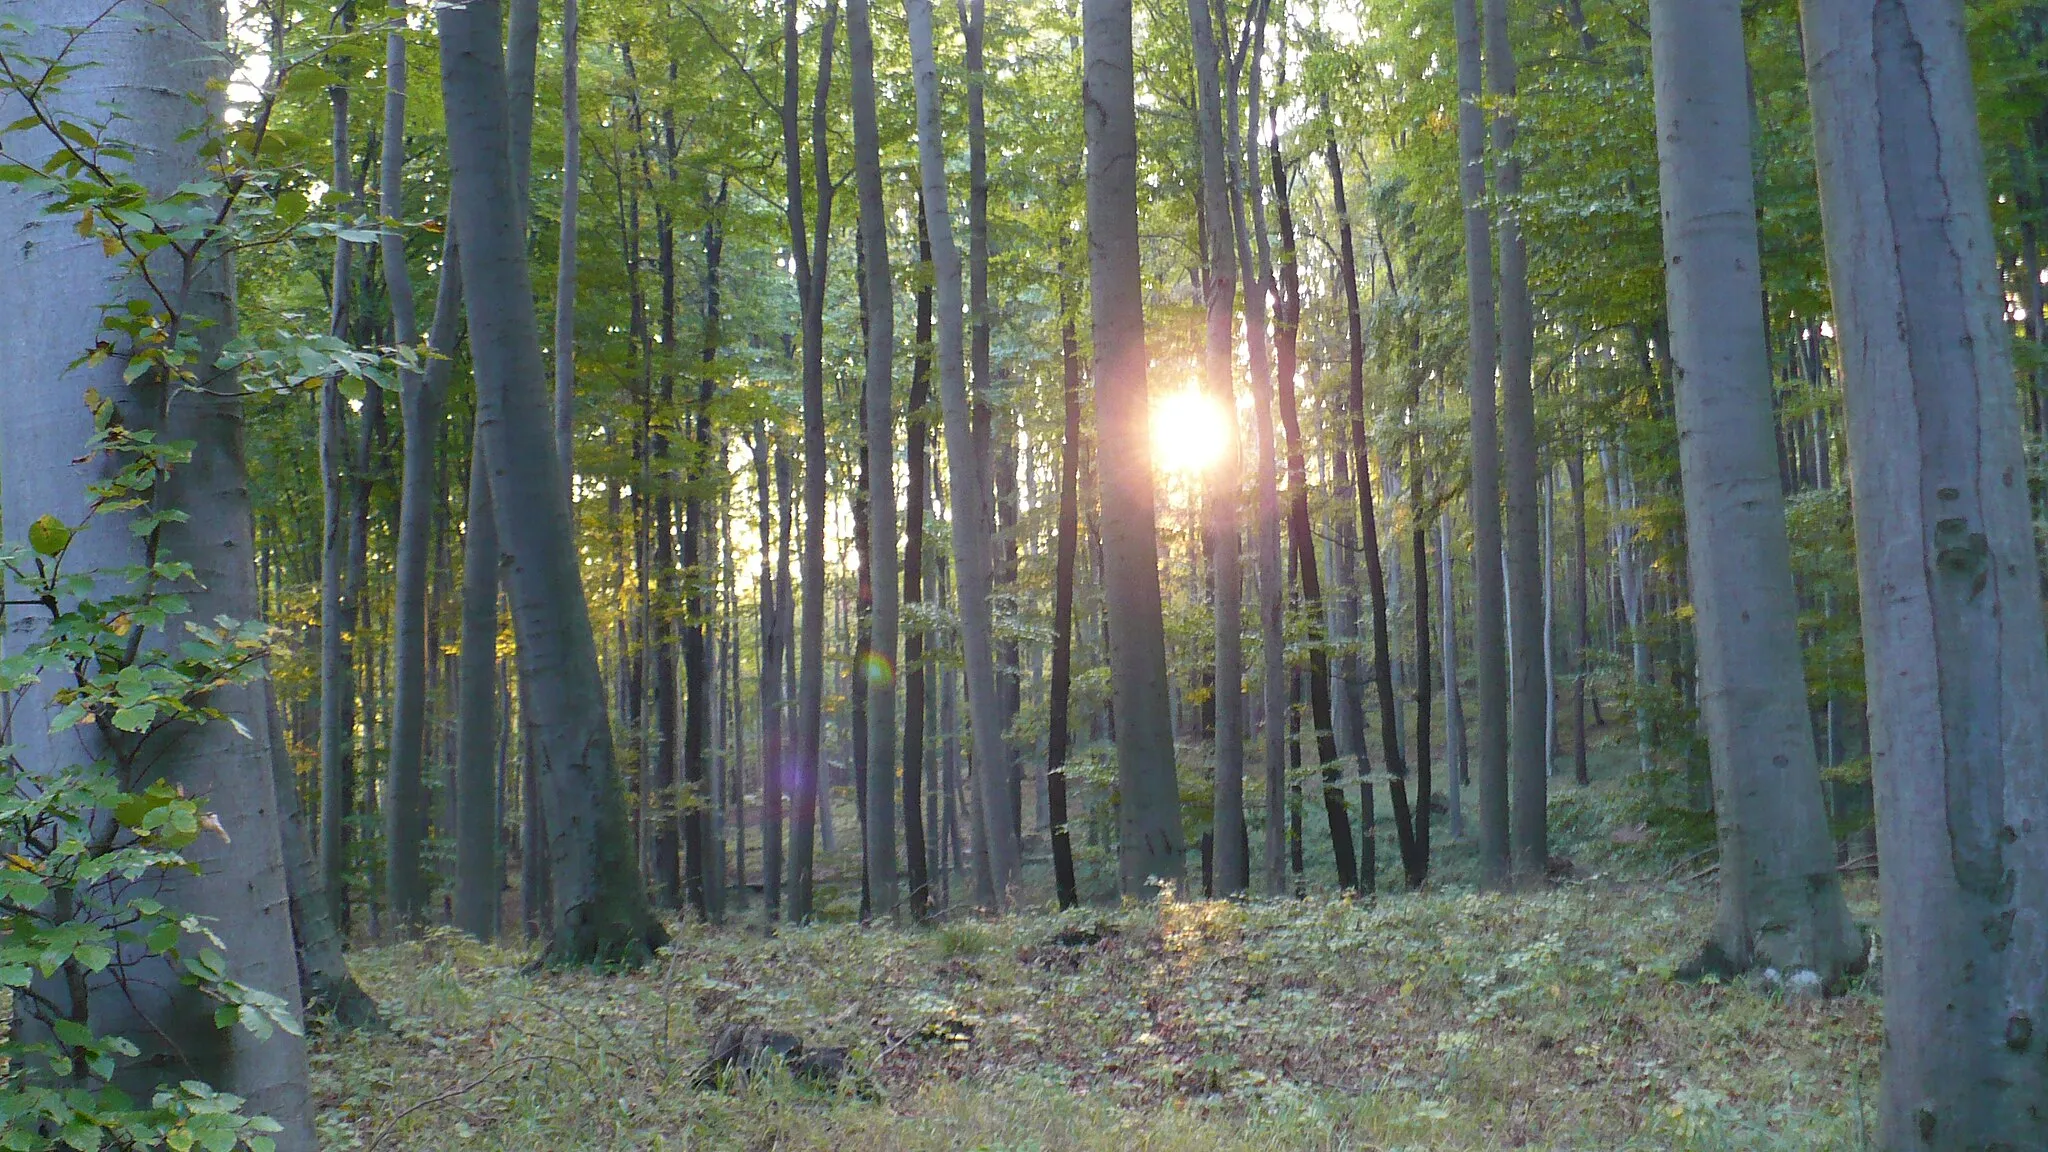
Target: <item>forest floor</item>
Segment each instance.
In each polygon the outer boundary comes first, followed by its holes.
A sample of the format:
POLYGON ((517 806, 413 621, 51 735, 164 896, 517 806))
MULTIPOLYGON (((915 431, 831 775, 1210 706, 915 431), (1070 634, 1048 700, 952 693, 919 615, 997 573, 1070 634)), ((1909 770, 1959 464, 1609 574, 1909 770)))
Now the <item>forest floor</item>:
MULTIPOLYGON (((318 1038, 313 1065, 327 1147, 418 1150, 830 1149, 834 1152, 1284 1149, 1431 1150, 1476 1149, 1853 1149, 1866 1147, 1882 1028, 1875 992, 1861 987, 1826 1002, 1790 1001, 1760 981, 1682 985, 1671 974, 1694 950, 1713 913, 1711 885, 1605 817, 1621 810, 1562 784, 1555 814, 1575 875, 1540 894, 1480 895, 1459 879, 1470 845, 1444 844, 1447 880, 1420 894, 1247 903, 1194 902, 1042 912, 905 929, 836 924, 780 929, 678 927, 674 944, 642 973, 526 972, 527 952, 479 946, 453 933, 355 953, 356 972, 395 1022, 390 1033, 318 1038), (852 1075, 835 1088, 774 1074, 737 1085, 695 1087, 713 1032, 730 1023, 756 1023, 850 1050, 852 1075)), ((1852 903, 1868 919, 1873 886, 1852 879, 1852 903)))

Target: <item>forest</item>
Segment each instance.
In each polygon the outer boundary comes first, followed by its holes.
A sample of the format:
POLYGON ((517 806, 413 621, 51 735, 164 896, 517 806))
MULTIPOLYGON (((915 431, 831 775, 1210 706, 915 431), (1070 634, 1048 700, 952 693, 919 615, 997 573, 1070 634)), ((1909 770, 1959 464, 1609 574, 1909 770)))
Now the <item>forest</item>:
POLYGON ((312 1152, 317 1149, 1350 1150, 2048 1150, 2048 461, 2048 4, 2030 0, 1002 0, 0 0, 0 1149, 312 1152))

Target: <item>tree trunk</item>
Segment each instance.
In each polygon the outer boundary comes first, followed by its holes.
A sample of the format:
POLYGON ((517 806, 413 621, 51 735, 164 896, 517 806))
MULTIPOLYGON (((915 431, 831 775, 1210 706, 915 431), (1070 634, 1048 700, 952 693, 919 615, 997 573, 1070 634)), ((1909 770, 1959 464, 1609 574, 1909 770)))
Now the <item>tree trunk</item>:
POLYGON ((792 801, 795 807, 789 868, 789 916, 803 922, 812 916, 814 843, 824 767, 821 754, 824 660, 825 559, 824 544, 828 478, 823 381, 824 307, 832 200, 826 114, 838 13, 837 0, 829 0, 821 37, 811 122, 816 201, 816 220, 809 249, 805 243, 803 172, 798 121, 800 37, 795 0, 786 0, 784 12, 784 95, 783 118, 788 217, 802 309, 802 390, 804 417, 805 513, 802 559, 804 595, 792 801))
POLYGON ((336 927, 329 895, 315 865, 298 794, 296 776, 273 681, 264 684, 266 718, 272 735, 269 752, 276 798, 299 979, 307 1012, 326 1012, 344 1029, 380 1030, 384 1025, 378 1005, 357 983, 347 966, 344 941, 336 927))
MULTIPOLYGON (((867 479, 869 546, 865 575, 871 587, 869 663, 854 673, 865 680, 868 694, 866 837, 869 894, 874 915, 894 918, 898 896, 896 809, 897 662, 900 619, 898 576, 898 529, 894 475, 894 288, 889 251, 874 73, 874 47, 867 0, 847 0, 860 246, 868 301, 864 395, 865 445, 869 462, 867 479)), ((913 887, 917 886, 921 845, 911 846, 913 887)), ((915 813, 914 785, 906 784, 906 806, 915 813)))
POLYGON ((1062 910, 1078 905, 1078 891, 1069 830, 1069 799, 1065 766, 1068 753, 1074 595, 1078 547, 1078 497, 1079 463, 1082 452, 1081 407, 1081 371, 1077 331, 1067 293, 1062 291, 1063 431, 1055 586, 1054 640, 1049 702, 1046 785, 1056 896, 1062 910))
MULTIPOLYGON (((925 921, 932 912, 931 873, 935 871, 927 841, 927 829, 936 825, 919 806, 928 809, 938 790, 927 768, 928 724, 931 673, 925 654, 925 628, 914 620, 903 639, 903 668, 905 679, 903 762, 903 808, 910 911, 913 920, 925 921)), ((920 273, 916 291, 916 320, 911 389, 907 402, 907 482, 902 603, 913 611, 924 601, 925 521, 929 499, 930 421, 926 410, 931 400, 933 292, 921 270, 931 262, 922 206, 917 213, 920 273)))
POLYGON ((580 45, 579 0, 562 0, 562 137, 563 159, 554 334, 553 414, 556 451, 562 463, 565 488, 573 500, 574 470, 573 442, 574 422, 576 301, 578 225, 581 168, 581 142, 579 82, 580 45))
POLYGON ((1087 146, 1087 215, 1091 265, 1095 387, 1100 498, 1119 787, 1119 876, 1124 892, 1139 895, 1150 878, 1178 884, 1183 877, 1185 847, 1175 769, 1158 567, 1137 205, 1137 142, 1130 0, 1083 0, 1083 115, 1087 146))
POLYGON ((1532 385, 1533 319, 1528 277, 1528 257, 1521 224, 1521 162, 1517 152, 1516 71, 1507 18, 1507 0, 1485 0, 1488 94, 1500 104, 1490 127, 1495 163, 1500 281, 1501 418, 1505 440, 1508 589, 1513 604, 1508 612, 1512 713, 1508 744, 1513 764, 1512 879, 1521 885, 1542 881, 1548 865, 1546 707, 1543 689, 1542 592, 1538 462, 1532 385))
POLYGON ((1573 584, 1574 640, 1570 666, 1573 684, 1574 770, 1575 782, 1582 786, 1590 783, 1587 750, 1587 691, 1591 645, 1588 578, 1588 546, 1584 450, 1582 442, 1573 446, 1567 465, 1572 492, 1573 516, 1574 579, 1573 584))
MULTIPOLYGON (((350 638, 355 612, 346 576, 349 551, 346 487, 348 479, 347 414, 339 377, 329 377, 322 386, 319 426, 319 456, 323 493, 323 536, 320 629, 320 869, 335 907, 339 929, 346 935, 351 918, 348 880, 349 820, 356 794, 352 704, 354 691, 350 638)), ((345 204, 352 198, 351 152, 348 131, 348 88, 337 83, 330 91, 332 106, 332 176, 335 192, 345 204)), ((338 238, 332 268, 329 336, 348 338, 353 280, 351 242, 338 238)))
POLYGON ((650 913, 633 856, 622 793, 614 770, 610 725, 582 583, 570 509, 550 430, 538 334, 522 227, 516 212, 497 0, 475 0, 466 7, 440 9, 443 88, 448 117, 455 200, 479 389, 479 411, 501 535, 513 560, 508 581, 519 633, 522 680, 527 689, 536 765, 547 794, 554 899, 549 957, 559 962, 642 959, 666 937, 650 913))
POLYGON ((982 905, 994 909, 1006 903, 1018 869, 1006 768, 1009 763, 995 674, 990 595, 992 548, 990 528, 977 494, 984 492, 985 479, 973 447, 972 417, 962 355, 962 272, 948 197, 930 0, 906 0, 916 94, 919 157, 925 216, 932 245, 938 315, 937 332, 938 363, 951 485, 954 565, 973 740, 973 772, 978 803, 977 886, 982 905))
MULTIPOLYGON (((1310 628, 1322 628, 1334 613, 1325 601, 1311 518, 1305 453, 1296 386, 1302 295, 1297 263, 1297 237, 1276 106, 1268 112, 1268 147, 1281 242, 1275 333, 1278 398, 1287 447, 1288 506, 1287 529, 1310 628)), ((1316 727, 1318 757, 1323 765, 1333 765, 1339 758, 1332 690, 1331 662, 1324 632, 1309 649, 1311 714, 1316 727)), ((1279 776, 1266 779, 1264 873, 1267 894, 1279 897, 1287 892, 1284 830, 1286 783, 1284 761, 1279 776)), ((1352 520, 1347 513, 1341 517, 1337 533, 1341 545, 1352 520)), ((1344 489, 1349 470, 1339 467, 1336 487, 1344 489)))
MULTIPOLYGON (((175 312, 164 312, 130 261, 105 256, 99 235, 80 235, 75 212, 51 214, 42 198, 10 183, 0 193, 0 232, 10 271, 0 282, 0 403, 0 520, 9 546, 26 546, 31 523, 46 515, 74 525, 86 518, 89 486, 107 481, 105 460, 82 454, 97 429, 86 393, 96 391, 121 423, 166 442, 189 441, 191 457, 162 480, 145 508, 113 511, 69 543, 67 571, 98 576, 98 596, 137 594, 127 573, 169 558, 192 566, 189 579, 157 578, 154 593, 184 595, 191 621, 254 620, 258 606, 241 398, 234 378, 210 380, 219 390, 181 390, 155 370, 127 379, 128 350, 86 358, 109 333, 104 312, 134 300, 170 326, 166 341, 193 340, 192 364, 212 366, 235 330, 232 266, 228 252, 192 241, 157 249, 147 264, 158 283, 185 284, 175 312), (188 516, 138 534, 141 516, 172 508, 188 516)), ((210 151, 225 129, 226 21, 222 5, 210 0, 166 0, 109 20, 99 0, 50 0, 33 6, 41 23, 19 36, 20 58, 60 60, 72 71, 37 94, 44 112, 63 121, 99 124, 115 108, 111 134, 133 150, 102 149, 98 162, 157 197, 211 178, 210 151), (93 33, 72 38, 64 30, 89 26, 93 33)), ((203 836, 184 850, 195 872, 166 871, 150 895, 205 922, 221 938, 229 977, 281 999, 296 1014, 301 1003, 275 782, 274 740, 261 684, 214 690, 205 704, 246 724, 206 723, 143 744, 125 764, 129 784, 161 780, 199 797, 230 836, 203 836)), ((277 1147, 292 1152, 316 1148, 304 1040, 279 1029, 264 1036, 215 1024, 215 1003, 190 989, 160 956, 85 976, 94 1032, 125 1037, 143 1048, 127 1090, 145 1100, 156 1085, 191 1077, 246 1098, 249 1111, 278 1121, 277 1147)), ((71 669, 31 669, 44 683, 11 704, 13 753, 31 773, 117 756, 93 725, 52 733, 54 680, 71 669)), ((9 133, 8 160, 40 168, 61 142, 34 129, 9 133)), ((11 655, 41 639, 35 616, 10 614, 4 644, 11 655)), ((174 643, 172 630, 137 629, 129 639, 153 647, 174 643)), ((0 103, 10 124, 27 112, 11 87, 0 103)))
MULTIPOLYGON (((1257 464, 1254 483, 1258 502, 1256 541, 1261 634, 1264 779, 1269 783, 1285 780, 1287 693, 1283 573, 1280 540, 1283 520, 1277 494, 1278 450, 1275 426, 1271 352, 1267 336, 1267 303, 1274 293, 1270 244, 1267 238, 1258 135, 1267 8, 1262 2, 1253 19, 1254 28, 1245 62, 1249 75, 1242 123, 1233 90, 1229 108, 1230 159, 1233 171, 1233 208, 1238 258, 1247 289, 1244 295, 1249 351, 1257 464)), ((1233 864, 1244 853, 1242 811, 1237 812, 1238 834, 1227 850, 1233 864)), ((1328 727, 1326 684, 1319 723, 1319 746, 1328 727)), ((1249 884, 1248 872, 1230 874, 1231 883, 1249 884)))
POLYGON ((690 412, 695 444, 686 500, 681 562, 688 592, 684 605, 684 674, 686 697, 681 750, 685 795, 681 798, 683 839, 688 874, 687 899, 702 920, 713 919, 717 894, 713 817, 720 800, 710 768, 712 719, 716 700, 708 632, 716 585, 707 557, 713 514, 706 509, 705 482, 715 478, 721 490, 725 487, 726 460, 716 451, 711 407, 716 393, 716 361, 721 347, 723 319, 722 290, 724 225, 729 186, 721 178, 718 195, 710 200, 702 236, 703 306, 698 390, 690 412))
POLYGON ((465 526, 457 707, 459 720, 455 775, 457 848, 454 922, 457 927, 486 942, 494 938, 500 927, 502 793, 498 779, 499 676, 497 669, 500 547, 482 436, 477 435, 473 444, 465 526))
POLYGON ((1469 771, 1463 698, 1457 654, 1456 605, 1452 548, 1453 539, 1450 513, 1446 511, 1438 516, 1438 581, 1442 675, 1444 690, 1446 736, 1446 762, 1450 833, 1454 840, 1462 840, 1465 834, 1462 788, 1469 771))
POLYGON ((757 423, 754 435, 755 479, 759 502, 759 528, 761 569, 757 592, 759 600, 760 661, 757 688, 762 766, 763 828, 763 919, 771 925, 780 914, 783 865, 783 784, 780 670, 783 660, 778 588, 787 571, 786 534, 780 552, 771 547, 772 526, 776 505, 770 486, 771 456, 777 456, 764 423, 757 423))
MULTIPOLYGON (((446 392, 462 322, 462 286, 453 229, 444 234, 441 278, 423 372, 403 374, 400 398, 405 448, 396 549, 392 633, 392 734, 384 801, 386 824, 386 893, 395 923, 405 930, 423 921, 427 894, 421 861, 428 819, 424 775, 427 670, 428 569, 432 553, 431 529, 441 501, 437 475, 446 392)), ((404 36, 394 32, 387 40, 387 84, 380 212, 388 220, 402 219, 407 65, 404 36)), ((396 344, 409 346, 420 337, 403 233, 387 229, 381 240, 384 277, 396 344)))
POLYGON ((2048 901, 2048 811, 2044 811, 2043 699, 2048 675, 2018 407, 1960 2, 1805 0, 1802 10, 1822 209, 1845 380, 1880 843, 1886 998, 1880 1145, 1887 1149, 2026 1148, 2048 1129, 2048 1069, 2039 1022, 2048 1018, 2048 943, 2039 911, 2048 901))
POLYGON ((1837 881, 1806 691, 1784 509, 1771 447, 1771 390, 1753 189, 1740 0, 1656 0, 1651 9, 1666 263, 1689 559, 1703 716, 1711 752, 1721 856, 1719 916, 1713 939, 1735 965, 1813 970, 1830 985, 1861 962, 1862 948, 1837 881))
MULTIPOLYGON (((1349 388, 1345 392, 1350 440, 1354 446, 1363 442, 1364 428, 1363 374, 1365 350, 1355 242, 1334 119, 1326 106, 1323 111, 1326 122, 1325 161, 1331 176, 1339 239, 1339 276, 1345 292, 1349 388)), ((1332 763, 1324 767, 1324 799, 1341 885, 1369 891, 1367 872, 1377 873, 1370 804, 1361 807, 1361 834, 1375 863, 1368 870, 1354 860, 1351 831, 1337 767, 1332 763)), ((1361 683, 1355 676, 1349 683, 1349 705, 1362 797, 1370 799, 1361 683)), ((1364 471, 1347 468, 1361 511, 1371 508, 1370 478, 1364 471)), ((1359 660, 1355 655, 1348 660, 1355 673, 1359 660)), ((1347 509, 1344 515, 1347 523, 1357 523, 1347 509)), ((1340 445, 1337 455, 1344 456, 1349 449, 1340 445)))
POLYGON ((1230 166, 1226 161, 1221 67, 1209 0, 1190 0, 1189 9, 1200 108, 1201 216, 1206 229, 1204 378, 1221 426, 1222 448, 1208 478, 1206 543, 1211 562, 1215 656, 1210 698, 1214 719, 1214 843, 1225 846, 1212 871, 1221 874, 1225 894, 1239 894, 1249 885, 1248 862, 1239 858, 1237 845, 1242 841, 1246 707, 1243 695, 1240 438, 1234 392, 1233 331, 1237 273, 1229 194, 1230 166))
POLYGON ((1473 522, 1474 645, 1477 679, 1480 872, 1482 885, 1500 889, 1510 882, 1506 613, 1500 505, 1501 459, 1496 408, 1496 376, 1499 336, 1495 312, 1493 238, 1486 207, 1486 117, 1482 105, 1482 54, 1476 0, 1454 0, 1458 42, 1459 132, 1461 167, 1460 190, 1464 212, 1469 334, 1468 385, 1471 402, 1471 498, 1473 522))

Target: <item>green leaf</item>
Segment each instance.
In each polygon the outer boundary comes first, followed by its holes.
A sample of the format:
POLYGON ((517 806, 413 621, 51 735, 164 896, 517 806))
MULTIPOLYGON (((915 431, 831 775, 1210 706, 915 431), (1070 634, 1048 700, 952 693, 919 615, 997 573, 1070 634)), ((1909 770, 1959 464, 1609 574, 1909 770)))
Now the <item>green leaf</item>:
POLYGON ((43 556, 54 557, 61 555, 74 536, 73 529, 54 516, 46 514, 33 522, 29 530, 29 538, 32 549, 43 556))

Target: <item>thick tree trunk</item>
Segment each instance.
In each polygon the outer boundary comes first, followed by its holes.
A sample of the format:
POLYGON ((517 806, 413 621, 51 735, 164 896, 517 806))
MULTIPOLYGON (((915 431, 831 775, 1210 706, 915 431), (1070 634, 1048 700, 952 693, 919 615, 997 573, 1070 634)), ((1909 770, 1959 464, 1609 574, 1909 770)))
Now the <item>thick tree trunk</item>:
POLYGON ((1130 0, 1082 0, 1083 115, 1087 146, 1087 214, 1092 281, 1092 314, 1100 500, 1119 789, 1119 876, 1124 892, 1140 895, 1151 878, 1178 884, 1183 877, 1185 845, 1175 770, 1158 568, 1137 205, 1137 142, 1130 0))
POLYGON ((1208 478, 1206 542, 1211 561, 1214 658, 1211 704, 1214 720, 1214 843, 1225 846, 1212 871, 1222 876, 1224 894, 1238 894, 1249 885, 1248 862, 1239 858, 1238 844, 1244 839, 1244 758, 1246 739, 1246 706, 1243 695, 1240 438, 1234 389, 1233 333, 1237 272, 1229 192, 1231 166, 1227 163, 1220 58, 1209 0, 1189 0, 1199 106, 1199 135, 1202 158, 1200 214, 1206 229, 1204 378, 1221 426, 1222 448, 1208 478))
MULTIPOLYGON (((867 0, 847 0, 859 237, 868 304, 864 393, 865 445, 869 462, 867 481, 869 546, 864 574, 871 585, 869 662, 854 673, 865 680, 868 697, 866 827, 869 896, 875 916, 894 917, 898 896, 895 771, 896 767, 898 640, 900 627, 895 476, 893 365, 895 339, 892 264, 889 253, 874 72, 874 47, 867 0)), ((918 881, 920 845, 912 847, 913 886, 918 881)))
POLYGON ((1754 203, 1741 0, 1655 0, 1651 9, 1667 279, 1677 391, 1680 450, 1702 708, 1711 754, 1721 855, 1719 916, 1713 939, 1736 965, 1812 970, 1830 984, 1861 962, 1862 947, 1837 880, 1806 692, 1784 508, 1771 450, 1771 389, 1754 203))
POLYGON ((2048 692, 2048 669, 2012 362, 1997 269, 1962 4, 1953 0, 1804 0, 1802 10, 1822 209, 1845 379, 1880 842, 1886 1001, 1880 1144, 1886 1150, 2028 1148, 2048 1129, 2048 1034, 2048 940, 2040 911, 2048 901, 2048 760, 2040 702, 2048 692))
POLYGON ((1495 312, 1493 238, 1486 207, 1486 119, 1482 104, 1482 53, 1476 0, 1454 0, 1458 42, 1459 132, 1461 167, 1460 189, 1464 211, 1469 333, 1468 382, 1471 404, 1471 499, 1473 523, 1474 649, 1477 678, 1480 873, 1483 886, 1504 888, 1510 880, 1506 615, 1500 506, 1501 458, 1496 407, 1496 376, 1499 336, 1495 312))
POLYGON ((1538 458, 1532 385, 1533 321, 1526 246, 1521 225, 1521 161, 1517 152, 1518 118, 1512 107, 1518 90, 1505 0, 1485 0, 1488 95, 1502 104, 1493 117, 1490 133, 1495 162, 1500 270, 1501 418, 1505 441, 1508 591, 1513 603, 1508 614, 1512 711, 1509 740, 1513 771, 1512 880, 1529 885, 1544 879, 1548 862, 1547 808, 1548 770, 1544 728, 1547 709, 1543 687, 1542 593, 1538 458))
POLYGON ((937 309, 937 356, 951 485, 954 564, 973 741, 973 772, 978 803, 977 885, 981 904, 992 909, 1004 905, 1018 869, 1007 771, 1009 760, 996 681, 990 594, 992 547, 990 527, 977 494, 984 492, 985 478, 973 445, 972 417, 962 354, 962 271, 948 197, 930 0, 906 0, 916 95, 919 158, 925 216, 932 245, 937 309))
MULTIPOLYGON (((127 380, 128 352, 85 359, 108 332, 103 311, 134 299, 161 308, 127 260, 108 258, 97 235, 79 235, 76 212, 52 215, 42 199, 11 183, 0 191, 0 245, 9 255, 9 273, 0 279, 0 410, 0 519, 10 546, 26 546, 31 523, 46 515, 74 525, 86 519, 89 486, 107 480, 107 461, 83 454, 96 429, 87 390, 96 390, 125 426, 191 445, 191 457, 160 482, 149 507, 108 513, 69 543, 67 572, 98 575, 100 596, 134 593, 123 574, 169 558, 192 566, 189 580, 158 580, 156 592, 185 595, 188 620, 255 619, 258 603, 241 400, 232 376, 210 390, 178 391, 155 371, 127 380), (130 520, 162 509, 187 515, 142 535, 130 520)), ((46 0, 19 42, 26 59, 59 59, 74 70, 38 93, 45 112, 62 120, 97 124, 117 108, 110 137, 132 144, 132 158, 105 149, 99 159, 158 198, 211 177, 206 147, 223 133, 228 62, 217 48, 227 37, 223 6, 211 0, 167 0, 106 19, 99 0, 46 0), (88 26, 92 34, 69 38, 63 29, 88 26)), ((294 952, 273 743, 263 685, 241 685, 213 691, 205 703, 244 724, 209 723, 146 742, 126 765, 129 784, 163 780, 199 797, 231 836, 204 836, 184 850, 196 872, 166 872, 150 895, 207 923, 222 939, 229 977, 279 998, 297 1013, 301 994, 294 952)), ((182 984, 178 972, 159 959, 118 966, 86 978, 93 1030, 133 1040, 143 1051, 134 1068, 143 1081, 124 1085, 143 1100, 157 1084, 193 1077, 246 1098, 250 1111, 278 1120, 277 1147, 291 1152, 316 1148, 304 1040, 279 1029, 264 1037, 215 1025, 215 1003, 182 984)), ((211 365, 234 334, 233 268, 227 252, 187 242, 159 249, 148 264, 159 283, 186 283, 175 313, 152 312, 172 325, 170 337, 196 340, 193 364, 211 365)), ((69 667, 35 669, 46 686, 13 703, 12 751, 29 771, 41 773, 117 755, 91 725, 52 734, 46 721, 58 708, 49 691, 69 667)), ((9 133, 9 160, 38 165, 60 142, 33 129, 9 133)), ((4 648, 12 655, 41 638, 36 615, 10 613, 4 648)), ((29 113, 20 95, 0 94, 0 117, 10 124, 29 113)), ((142 628, 130 639, 151 646, 174 643, 172 633, 142 628)))
POLYGON ((454 192, 479 389, 479 410, 501 536, 512 559, 507 585, 520 626, 521 679, 527 690, 535 765, 546 790, 554 895, 549 958, 562 962, 643 958, 666 937, 650 913, 634 859, 620 784, 614 770, 610 728, 559 459, 554 451, 525 243, 513 196, 498 0, 475 0, 466 7, 440 9, 444 104, 447 108, 454 192))

